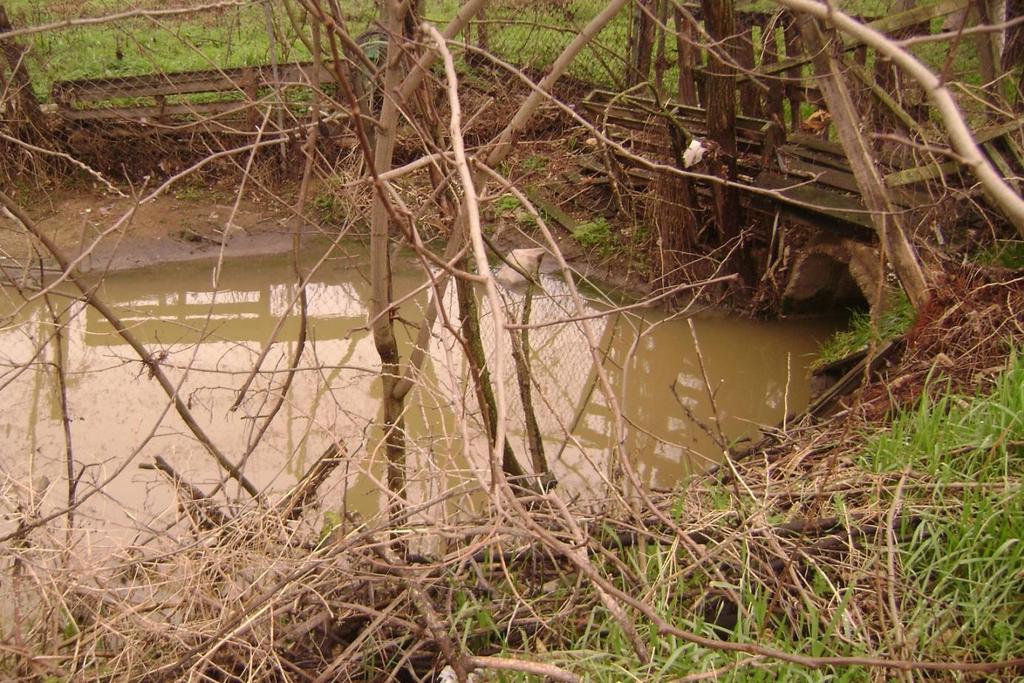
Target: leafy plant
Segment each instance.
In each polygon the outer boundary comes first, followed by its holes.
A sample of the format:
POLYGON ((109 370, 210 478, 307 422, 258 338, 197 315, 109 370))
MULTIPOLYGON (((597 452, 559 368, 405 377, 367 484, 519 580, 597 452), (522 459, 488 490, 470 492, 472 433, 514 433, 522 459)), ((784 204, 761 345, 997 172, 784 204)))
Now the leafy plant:
POLYGON ((594 219, 581 223, 573 230, 573 236, 580 245, 588 249, 598 249, 602 255, 609 255, 613 248, 613 236, 610 224, 602 216, 594 219))
POLYGON ((202 190, 198 185, 190 184, 186 184, 177 189, 174 195, 176 199, 184 201, 196 201, 202 198, 203 194, 202 190))
POLYGON ((531 172, 539 171, 545 169, 548 164, 548 160, 543 157, 536 155, 531 155, 523 159, 521 163, 520 162, 521 167, 524 171, 531 172))
POLYGON ((1012 269, 1024 269, 1024 242, 1015 240, 1001 240, 978 254, 975 260, 985 265, 996 265, 1012 269))
POLYGON ((497 198, 493 203, 494 210, 498 214, 504 214, 509 213, 518 209, 522 206, 519 201, 514 195, 506 194, 497 198))

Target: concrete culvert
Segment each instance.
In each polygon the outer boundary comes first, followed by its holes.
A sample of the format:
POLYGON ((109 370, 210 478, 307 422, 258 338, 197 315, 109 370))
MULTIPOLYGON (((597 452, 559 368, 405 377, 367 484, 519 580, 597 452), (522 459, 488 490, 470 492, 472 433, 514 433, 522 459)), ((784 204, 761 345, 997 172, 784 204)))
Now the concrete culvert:
POLYGON ((790 273, 783 297, 783 308, 789 312, 818 313, 834 312, 837 308, 869 308, 882 281, 883 273, 876 248, 850 240, 837 238, 823 238, 810 242, 798 257, 790 273))

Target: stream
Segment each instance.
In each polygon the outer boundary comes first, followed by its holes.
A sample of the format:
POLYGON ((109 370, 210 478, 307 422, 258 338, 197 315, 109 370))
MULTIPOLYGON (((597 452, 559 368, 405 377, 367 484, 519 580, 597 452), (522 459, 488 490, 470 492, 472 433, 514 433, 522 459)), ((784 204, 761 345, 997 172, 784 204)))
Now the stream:
MULTIPOLYGON (((701 316, 689 321, 649 308, 588 320, 626 422, 625 450, 642 483, 667 489, 689 474, 721 460, 723 445, 757 437, 761 425, 773 425, 808 403, 809 366, 820 343, 837 327, 838 319, 753 321, 723 316, 701 316)), ((230 411, 239 388, 298 292, 288 256, 226 260, 219 270, 209 261, 172 264, 107 274, 97 291, 160 362, 201 425, 228 456, 238 462, 274 403, 300 334, 297 306, 285 321, 241 407, 230 411)), ((221 481, 222 472, 187 429, 154 379, 109 323, 93 309, 59 293, 50 298, 66 322, 61 350, 65 360, 71 436, 80 495, 110 480, 79 509, 78 518, 90 545, 133 538, 140 528, 173 521, 179 513, 172 488, 161 473, 138 467, 160 454, 194 485, 207 490, 221 481)), ((274 493, 288 490, 333 440, 343 446, 347 458, 321 491, 326 507, 372 516, 382 508, 385 465, 375 422, 380 400, 377 353, 365 324, 369 293, 367 257, 363 247, 347 244, 319 267, 308 283, 308 341, 283 408, 243 466, 253 483, 274 493)), ((26 303, 10 288, 0 290, 0 431, 0 487, 42 515, 60 509, 66 502, 66 452, 56 373, 52 315, 40 299, 26 303)), ((547 274, 533 300, 530 339, 534 386, 533 402, 550 466, 562 489, 575 495, 598 491, 608 468, 613 423, 580 322, 560 322, 574 314, 566 285, 547 274)), ((475 413, 475 399, 457 338, 441 321, 435 327, 428 359, 406 409, 409 497, 414 500, 436 496, 462 482, 488 482, 488 453, 475 413)), ((399 311, 398 331, 404 360, 427 298, 420 290, 424 273, 416 257, 402 253, 395 262, 395 299, 410 295, 399 311)), ((528 464, 523 413, 510 356, 501 379, 508 401, 508 435, 522 461, 528 464)), ((493 369, 497 344, 485 306, 482 332, 493 369)), ((443 512, 452 515, 483 502, 461 501, 443 512)), ((608 310, 609 304, 587 299, 588 314, 608 310)), ((457 321, 453 296, 447 297, 445 318, 457 321)), ((521 307, 521 296, 505 292, 511 310, 521 307)), ((319 255, 309 249, 302 268, 311 269, 319 255)), ((10 532, 13 524, 0 517, 0 533, 10 532)))

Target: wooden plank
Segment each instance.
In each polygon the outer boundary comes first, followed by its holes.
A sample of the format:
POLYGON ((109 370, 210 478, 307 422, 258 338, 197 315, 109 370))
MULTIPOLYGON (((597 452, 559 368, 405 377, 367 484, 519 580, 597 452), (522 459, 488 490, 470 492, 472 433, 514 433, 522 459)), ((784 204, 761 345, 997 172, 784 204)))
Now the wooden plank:
MULTIPOLYGON (((807 178, 813 178, 816 182, 848 192, 859 194, 859 189, 852 173, 809 163, 797 158, 780 157, 780 164, 783 170, 791 174, 807 178)), ((896 203, 905 208, 912 208, 929 204, 934 200, 926 193, 906 188, 894 188, 892 198, 896 203)))
MULTIPOLYGON (((612 107, 618 106, 628 110, 639 110, 654 116, 665 116, 662 112, 657 109, 653 99, 630 95, 622 95, 604 90, 598 89, 590 92, 583 100, 582 106, 598 113, 611 101, 615 101, 612 107)), ((677 117, 702 121, 706 119, 706 112, 704 108, 672 102, 671 107, 673 114, 677 117)), ((738 115, 736 119, 738 128, 759 132, 768 121, 765 119, 738 115)))
POLYGON ((944 176, 959 169, 959 163, 951 161, 940 164, 935 163, 894 172, 884 176, 885 185, 890 188, 895 188, 944 176))
POLYGON ((858 193, 859 189, 852 173, 810 163, 797 158, 788 158, 780 156, 780 166, 785 173, 812 179, 819 183, 853 193, 858 193))
POLYGON ((805 133, 796 132, 790 135, 789 140, 793 143, 814 150, 820 151, 838 158, 845 158, 845 154, 842 147, 839 143, 828 141, 816 136, 805 133))
POLYGON ((789 204, 805 212, 820 214, 829 218, 874 230, 870 215, 859 197, 833 192, 812 184, 797 183, 791 178, 765 171, 759 174, 754 181, 758 188, 776 191, 772 196, 778 201, 789 204))
POLYGON ((163 116, 176 116, 200 114, 205 115, 216 115, 241 113, 260 104, 244 101, 231 101, 229 102, 218 102, 171 104, 163 106, 123 107, 103 107, 81 110, 70 110, 62 111, 61 115, 66 119, 78 121, 95 120, 132 120, 136 121, 142 118, 153 119, 163 116))
POLYGON ((788 158, 801 159, 818 166, 826 167, 835 169, 841 172, 850 173, 851 170, 847 161, 843 158, 805 148, 801 146, 793 144, 787 144, 779 147, 778 151, 783 158, 788 158))
POLYGON ((989 127, 981 130, 974 134, 975 139, 978 144, 982 144, 998 137, 1001 137, 1011 132, 1024 130, 1024 123, 1019 119, 1015 118, 1003 124, 989 127))
POLYGON ((1024 155, 1013 138, 1009 136, 1005 136, 1002 140, 1012 158, 1016 162, 1018 169, 1024 169, 1024 155))
POLYGON ((1006 180, 1013 188, 1019 192, 1019 183, 1015 176, 1015 174, 1007 161, 997 147, 994 140, 983 145, 984 151, 1006 180))
POLYGON ((563 210, 541 190, 535 186, 529 186, 524 189, 526 195, 534 205, 548 217, 552 219, 560 225, 571 234, 578 226, 578 222, 573 217, 563 210))
POLYGON ((860 386, 866 376, 875 377, 884 365, 889 365, 891 360, 903 350, 904 339, 901 337, 885 343, 879 348, 874 356, 870 357, 866 354, 831 387, 807 407, 803 415, 808 415, 815 418, 820 417, 832 408, 841 398, 860 386))

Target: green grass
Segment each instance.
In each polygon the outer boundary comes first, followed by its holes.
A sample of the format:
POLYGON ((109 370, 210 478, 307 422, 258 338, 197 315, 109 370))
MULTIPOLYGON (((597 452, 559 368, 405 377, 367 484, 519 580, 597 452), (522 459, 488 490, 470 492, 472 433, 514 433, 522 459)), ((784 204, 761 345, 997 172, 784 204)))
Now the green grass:
POLYGON ((916 646, 934 657, 978 661, 1020 657, 1024 651, 1024 496, 1020 479, 1024 461, 1024 359, 1014 355, 1008 370, 999 380, 991 394, 967 400, 948 396, 932 401, 925 396, 917 410, 899 415, 889 432, 867 442, 859 465, 874 472, 913 470, 926 473, 936 486, 907 501, 911 510, 919 502, 923 524, 900 558, 911 589, 902 598, 910 633, 915 636, 916 646))
POLYGON ((889 293, 887 306, 877 322, 872 321, 870 313, 862 311, 853 312, 847 329, 836 333, 822 346, 814 365, 819 367, 841 359, 864 348, 873 342, 879 344, 898 337, 908 329, 914 320, 914 311, 904 293, 899 290, 889 293))
POLYGON ((975 257, 976 261, 984 265, 995 265, 1016 270, 1024 269, 1024 242, 1017 240, 999 240, 992 246, 982 251, 975 257))
POLYGON ((610 254, 615 248, 614 234, 610 225, 606 219, 600 217, 581 223, 573 230, 573 237, 584 248, 597 251, 604 255, 610 254))
MULTIPOLYGON (((269 42, 262 7, 256 3, 217 12, 192 13, 159 19, 136 18, 92 26, 68 28, 35 34, 24 42, 28 48, 27 63, 37 97, 46 101, 53 81, 86 78, 117 77, 155 73, 238 67, 270 63, 269 42)), ((44 24, 72 17, 99 16, 124 9, 123 5, 106 2, 87 2, 71 7, 18 0, 7 4, 9 17, 16 28, 44 24)), ((306 61, 310 54, 278 2, 274 18, 279 61, 306 61)), ((346 13, 351 22, 351 31, 362 32, 372 19, 373 0, 361 0, 357 3, 346 3, 346 13)), ((163 8, 167 4, 150 3, 163 8)))
MULTIPOLYGON (((860 566, 835 567, 823 558, 806 568, 802 597, 789 593, 791 619, 783 619, 775 587, 753 579, 748 570, 728 579, 748 613, 725 638, 733 642, 757 643, 788 652, 812 656, 898 657, 895 644, 901 633, 907 640, 906 656, 918 661, 987 662, 1024 656, 1024 496, 1020 476, 1024 463, 1024 359, 1015 355, 988 395, 923 399, 917 408, 898 414, 890 428, 868 437, 848 458, 841 479, 875 481, 888 474, 891 483, 868 505, 883 511, 896 503, 900 516, 920 519, 916 529, 895 543, 897 627, 892 625, 884 591, 877 594, 888 558, 885 542, 863 548, 860 566), (905 472, 911 480, 895 500, 898 480, 905 472), (881 622, 872 610, 886 610, 881 622)), ((654 658, 648 666, 639 664, 627 637, 609 613, 600 608, 578 615, 574 628, 543 633, 549 643, 563 639, 561 648, 543 647, 543 660, 568 669, 587 681, 670 681, 686 675, 725 667, 747 657, 693 644, 659 632, 644 618, 631 619, 654 658)), ((617 560, 604 563, 598 554, 593 559, 627 591, 646 600, 662 618, 683 629, 710 637, 723 637, 700 619, 697 600, 715 581, 679 578, 693 557, 678 548, 654 543, 616 551, 617 560)), ((891 680, 885 671, 853 667, 828 667, 814 670, 768 658, 722 673, 717 681, 854 681, 891 680)), ((553 604, 564 597, 567 605, 587 588, 586 586, 548 591, 553 604)), ((847 503, 842 493, 827 501, 824 514, 845 515, 847 503)), ((739 540, 734 565, 754 567, 764 556, 744 556, 745 543, 739 540)), ((480 633, 481 603, 461 616, 480 633)), ((510 657, 522 652, 522 644, 505 645, 510 657)), ((506 674, 499 680, 526 681, 525 676, 506 674)))

